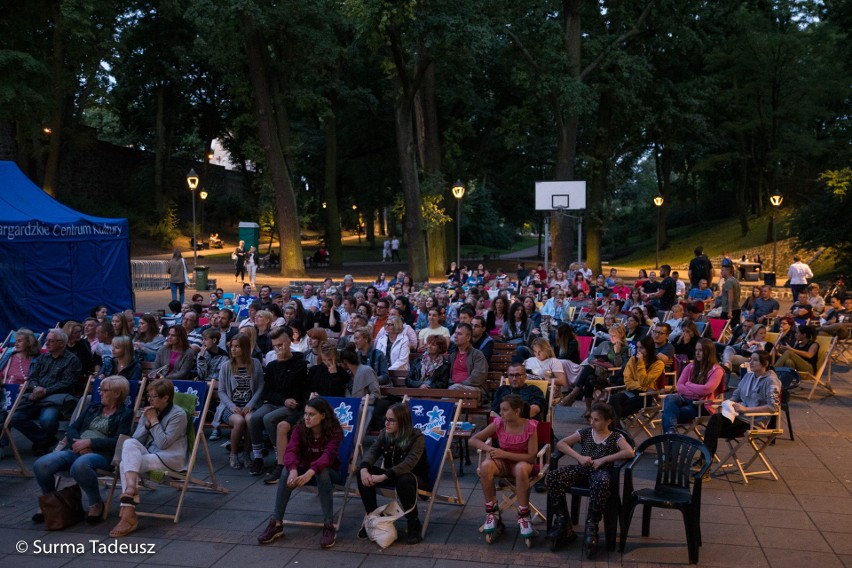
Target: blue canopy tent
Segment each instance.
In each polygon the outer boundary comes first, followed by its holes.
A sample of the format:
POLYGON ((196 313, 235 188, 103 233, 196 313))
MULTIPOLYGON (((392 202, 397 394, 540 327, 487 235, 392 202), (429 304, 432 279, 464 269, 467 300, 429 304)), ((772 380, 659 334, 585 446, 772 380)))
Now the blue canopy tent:
POLYGON ((23 326, 38 332, 53 327, 57 321, 85 318, 95 305, 104 304, 113 312, 133 306, 129 242, 129 228, 127 219, 100 218, 82 214, 58 202, 29 180, 12 161, 0 161, 0 335, 23 326))

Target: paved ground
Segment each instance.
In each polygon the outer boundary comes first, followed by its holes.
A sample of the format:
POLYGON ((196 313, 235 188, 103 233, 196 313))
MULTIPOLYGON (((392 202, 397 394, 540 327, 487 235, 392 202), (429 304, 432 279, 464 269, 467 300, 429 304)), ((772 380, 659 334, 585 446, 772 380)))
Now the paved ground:
MULTIPOLYGON (((413 547, 398 542, 383 552, 374 544, 354 538, 364 511, 357 499, 349 502, 337 544, 331 551, 318 549, 319 529, 288 527, 286 538, 267 547, 258 546, 254 539, 267 521, 276 489, 243 471, 229 470, 224 449, 211 448, 218 479, 232 490, 228 495, 189 494, 180 524, 154 519, 142 519, 138 532, 120 542, 153 544, 155 553, 93 554, 91 541, 113 543, 105 536, 116 521, 116 506, 109 521, 93 527, 82 524, 58 533, 48 533, 28 520, 36 510, 38 488, 32 479, 0 478, 0 562, 4 566, 24 567, 165 565, 209 567, 262 566, 386 566, 425 567, 560 566, 592 565, 582 558, 579 545, 552 554, 540 538, 531 551, 518 538, 513 513, 505 515, 508 531, 498 543, 487 545, 477 529, 483 518, 482 495, 471 467, 461 481, 467 506, 436 505, 426 541, 413 547), (82 546, 85 551, 63 550, 47 553, 44 545, 66 543, 82 546), (15 552, 22 541, 29 548, 25 554, 15 552)), ((795 397, 791 404, 796 440, 782 439, 768 453, 782 476, 782 480, 754 479, 747 486, 734 478, 716 477, 705 485, 703 502, 701 564, 709 566, 852 566, 852 371, 836 365, 833 379, 838 396, 807 401, 795 397)), ((626 554, 599 552, 594 564, 635 566, 687 563, 683 523, 678 515, 654 509, 650 538, 639 537, 641 518, 638 514, 631 527, 626 554)), ((291 503, 288 519, 317 520, 318 504, 314 496, 298 493, 291 503)), ((144 494, 140 510, 167 510, 175 505, 175 491, 163 487, 144 494)), ((556 409, 556 431, 560 436, 574 430, 579 423, 580 408, 556 409)), ((638 477, 646 484, 652 477, 653 460, 647 460, 638 477)), ((544 495, 533 494, 533 503, 544 508, 544 495)), ((450 477, 446 475, 443 488, 449 489, 450 477)))

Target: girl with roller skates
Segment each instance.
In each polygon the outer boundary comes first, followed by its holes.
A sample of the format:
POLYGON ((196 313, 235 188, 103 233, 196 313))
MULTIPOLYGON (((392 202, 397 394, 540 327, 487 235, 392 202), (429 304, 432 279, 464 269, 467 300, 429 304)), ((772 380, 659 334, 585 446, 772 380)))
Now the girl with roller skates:
POLYGON ((605 403, 598 403, 592 406, 589 427, 583 428, 556 443, 557 450, 577 460, 578 464, 559 468, 548 472, 545 479, 548 490, 548 507, 554 507, 552 527, 547 536, 552 544, 550 549, 555 550, 559 542, 567 543, 576 539, 567 508, 565 494, 570 487, 579 483, 590 487, 590 500, 587 518, 584 544, 587 556, 592 557, 598 544, 598 526, 611 491, 618 488, 610 488, 612 465, 614 461, 631 459, 635 453, 627 440, 619 433, 611 430, 613 419, 613 408, 605 403), (575 451, 573 445, 580 443, 580 452, 575 451))
POLYGON ((490 425, 470 439, 470 445, 473 449, 481 451, 486 455, 477 471, 480 478, 485 499, 486 519, 482 529, 489 544, 495 541, 505 528, 502 522, 500 509, 496 498, 495 477, 507 477, 514 478, 518 505, 518 522, 521 534, 529 548, 534 532, 531 523, 529 501, 530 485, 529 481, 538 447, 537 432, 537 421, 523 418, 528 412, 525 402, 517 395, 507 395, 500 404, 499 415, 490 425), (499 443, 499 448, 486 444, 485 441, 496 436, 499 443))

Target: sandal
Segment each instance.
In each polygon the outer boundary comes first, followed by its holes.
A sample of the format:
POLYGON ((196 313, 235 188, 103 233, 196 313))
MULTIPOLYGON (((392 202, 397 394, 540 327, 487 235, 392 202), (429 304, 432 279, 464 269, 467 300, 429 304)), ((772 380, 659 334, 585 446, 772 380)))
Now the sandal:
POLYGON ((118 538, 126 536, 130 534, 135 531, 138 527, 138 522, 131 522, 125 519, 123 519, 110 531, 109 536, 112 538, 118 538))

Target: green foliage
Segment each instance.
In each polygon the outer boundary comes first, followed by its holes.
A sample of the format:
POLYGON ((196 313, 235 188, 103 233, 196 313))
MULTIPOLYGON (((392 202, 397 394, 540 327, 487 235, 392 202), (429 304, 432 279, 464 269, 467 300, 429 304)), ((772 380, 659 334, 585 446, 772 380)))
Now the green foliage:
MULTIPOLYGON (((424 229, 429 230, 443 225, 453 220, 445 213, 445 209, 441 206, 443 201, 443 196, 430 194, 422 195, 421 211, 424 221, 424 229)), ((402 195, 397 195, 394 200, 391 211, 394 216, 402 218, 406 213, 404 200, 402 195)))
POLYGON ((152 227, 150 233, 150 238, 159 246, 165 249, 172 248, 176 239, 181 235, 178 229, 178 218, 176 208, 174 204, 170 204, 163 215, 152 227))
POLYGON ((823 172, 819 177, 826 182, 824 186, 811 193, 810 198, 807 202, 794 208, 790 220, 790 226, 796 228, 793 232, 801 246, 811 249, 816 249, 823 246, 831 246, 835 252, 836 270, 847 273, 852 272, 852 233, 848 230, 849 222, 849 213, 852 209, 852 192, 848 191, 852 178, 852 169, 848 168, 823 172))

